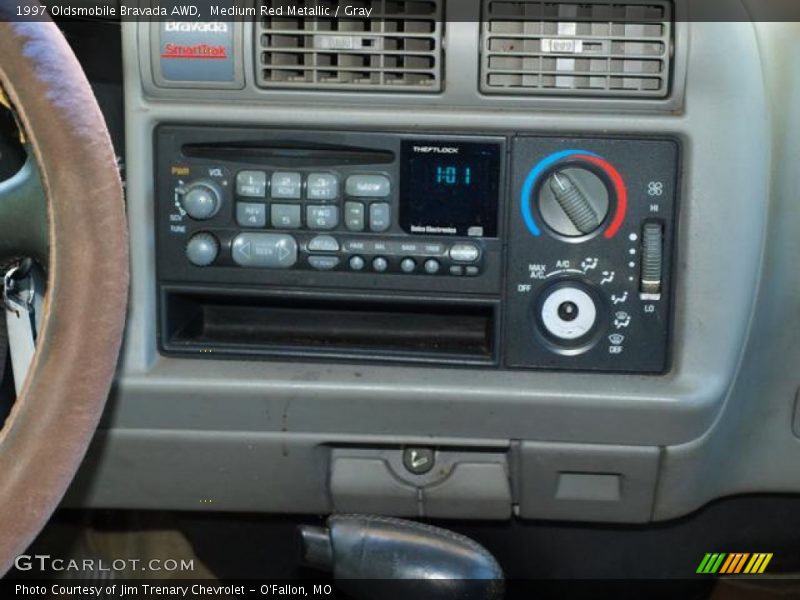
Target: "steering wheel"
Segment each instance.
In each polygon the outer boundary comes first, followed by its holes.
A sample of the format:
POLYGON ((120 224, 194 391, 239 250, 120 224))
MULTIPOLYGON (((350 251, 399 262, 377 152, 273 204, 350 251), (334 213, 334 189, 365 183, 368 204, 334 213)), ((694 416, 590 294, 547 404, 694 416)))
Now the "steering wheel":
POLYGON ((0 184, 0 265, 18 257, 34 257, 47 272, 47 289, 35 355, 0 437, 0 575, 4 574, 50 518, 74 476, 99 421, 113 379, 123 332, 128 288, 128 240, 122 190, 112 145, 103 117, 81 67, 59 29, 51 22, 13 22, 11 3, 0 1, 0 86, 12 106, 27 142, 28 162, 16 175, 0 184))

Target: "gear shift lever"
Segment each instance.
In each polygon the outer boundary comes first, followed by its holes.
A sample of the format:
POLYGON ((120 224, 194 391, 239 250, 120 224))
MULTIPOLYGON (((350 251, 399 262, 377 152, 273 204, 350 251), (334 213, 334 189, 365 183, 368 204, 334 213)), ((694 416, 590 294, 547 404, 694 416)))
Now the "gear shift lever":
POLYGON ((471 539, 447 530, 416 522, 387 517, 355 515, 337 515, 329 518, 325 527, 300 526, 304 562, 308 566, 332 572, 340 588, 345 592, 360 600, 389 600, 422 597, 430 599, 497 600, 503 597, 504 578, 501 568, 489 552, 471 539), (391 585, 381 585, 367 580, 392 580, 391 585))

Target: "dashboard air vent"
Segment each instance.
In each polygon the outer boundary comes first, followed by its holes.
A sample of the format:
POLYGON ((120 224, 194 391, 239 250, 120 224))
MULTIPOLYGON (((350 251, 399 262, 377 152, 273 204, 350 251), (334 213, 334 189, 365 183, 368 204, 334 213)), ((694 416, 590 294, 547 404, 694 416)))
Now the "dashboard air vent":
POLYGON ((481 89, 484 93, 513 94, 663 98, 668 95, 672 36, 672 5, 666 1, 613 2, 588 0, 576 3, 532 0, 483 0, 482 32, 481 89))
POLYGON ((282 8, 282 14, 262 18, 257 29, 257 80, 260 87, 271 88, 416 92, 435 92, 441 90, 442 50, 442 0, 359 0, 340 6, 337 0, 298 0, 288 5, 282 0, 259 0, 265 8, 282 8), (369 10, 369 16, 351 16, 342 12, 355 9, 369 10))

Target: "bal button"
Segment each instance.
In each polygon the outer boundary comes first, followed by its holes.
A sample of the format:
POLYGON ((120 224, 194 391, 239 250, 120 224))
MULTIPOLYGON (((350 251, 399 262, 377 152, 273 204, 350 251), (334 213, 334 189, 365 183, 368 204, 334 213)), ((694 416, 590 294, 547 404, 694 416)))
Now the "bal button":
POLYGON ((372 262, 372 266, 375 272, 385 272, 388 268, 388 262, 385 258, 381 257, 376 257, 372 262))

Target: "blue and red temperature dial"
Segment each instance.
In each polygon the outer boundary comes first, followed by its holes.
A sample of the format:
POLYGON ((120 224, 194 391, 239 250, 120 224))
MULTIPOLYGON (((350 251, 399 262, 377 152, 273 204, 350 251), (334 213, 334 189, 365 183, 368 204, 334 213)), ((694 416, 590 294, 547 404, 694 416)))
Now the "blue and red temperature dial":
POLYGON ((607 239, 613 238, 619 231, 625 219, 627 210, 627 190, 623 178, 614 166, 596 153, 579 149, 569 149, 554 153, 544 158, 532 168, 523 185, 520 198, 521 212, 525 225, 533 236, 541 236, 543 224, 559 236, 579 239, 599 232, 607 239))

